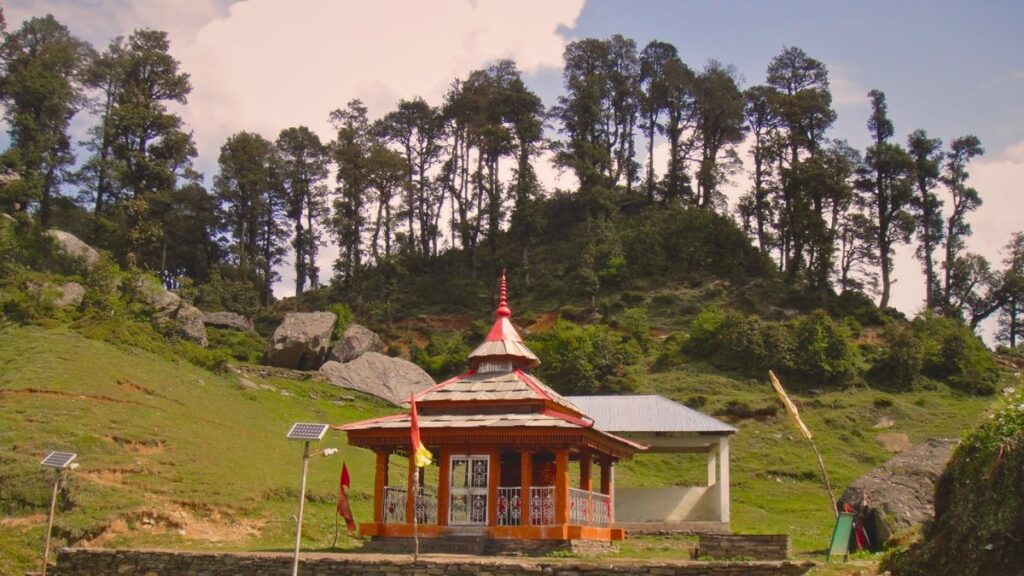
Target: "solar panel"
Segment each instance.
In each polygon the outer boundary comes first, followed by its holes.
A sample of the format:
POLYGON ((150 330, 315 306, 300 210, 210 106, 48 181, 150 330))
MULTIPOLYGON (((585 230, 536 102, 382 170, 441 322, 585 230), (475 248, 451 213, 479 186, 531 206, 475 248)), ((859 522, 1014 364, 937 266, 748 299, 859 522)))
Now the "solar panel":
POLYGON ((51 452, 41 463, 41 465, 54 468, 63 469, 77 457, 78 454, 66 452, 51 452))
POLYGON ((315 441, 321 440, 324 436, 328 428, 328 424, 312 423, 295 423, 288 432, 287 437, 294 440, 315 441))

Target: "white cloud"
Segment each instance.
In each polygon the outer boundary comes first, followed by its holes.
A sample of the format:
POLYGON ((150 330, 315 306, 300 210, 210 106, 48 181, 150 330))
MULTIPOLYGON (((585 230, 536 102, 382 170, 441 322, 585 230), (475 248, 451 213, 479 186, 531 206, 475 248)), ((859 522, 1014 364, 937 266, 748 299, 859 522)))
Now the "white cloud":
POLYGON ((193 40, 196 32, 209 21, 224 14, 233 0, 14 0, 5 7, 5 14, 9 22, 9 28, 17 27, 24 19, 49 13, 67 26, 77 36, 92 43, 99 49, 105 48, 111 38, 119 35, 128 36, 135 28, 153 28, 167 31, 173 45, 185 45, 193 40))
POLYGON ((870 91, 854 78, 854 72, 850 68, 833 64, 828 66, 830 71, 830 86, 834 105, 838 107, 867 104, 870 100, 866 94, 870 91))
POLYGON ((195 131, 197 144, 204 154, 213 154, 228 135, 245 128, 273 139, 282 128, 303 124, 328 137, 327 114, 355 97, 363 100, 373 117, 388 111, 399 99, 422 95, 430 103, 439 103, 450 81, 494 60, 509 56, 527 73, 560 66, 565 40, 558 29, 572 26, 582 7, 582 0, 554 3, 530 0, 512 5, 492 0, 431 2, 388 0, 368 4, 319 0, 285 3, 274 0, 251 0, 233 5, 226 17, 210 22, 197 33, 195 41, 178 52, 184 68, 192 74, 194 88, 185 117, 195 131))

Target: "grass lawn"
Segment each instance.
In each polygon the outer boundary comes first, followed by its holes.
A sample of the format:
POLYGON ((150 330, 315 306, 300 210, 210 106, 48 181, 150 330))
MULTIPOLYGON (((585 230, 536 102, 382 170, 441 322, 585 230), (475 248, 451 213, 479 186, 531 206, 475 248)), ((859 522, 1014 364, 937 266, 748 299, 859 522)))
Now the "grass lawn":
MULTIPOLYGON (((294 421, 342 423, 396 411, 383 401, 318 381, 250 377, 259 389, 241 387, 237 374, 215 374, 183 362, 86 338, 65 328, 9 327, 0 331, 0 574, 15 574, 38 563, 52 477, 37 464, 52 449, 78 452, 80 468, 73 472, 56 524, 57 545, 85 542, 95 546, 251 550, 287 550, 291 548, 302 447, 284 436, 294 421)), ((820 559, 831 532, 832 516, 812 452, 780 412, 734 421, 739 430, 732 441, 732 528, 742 533, 790 533, 799 556, 820 559)), ((897 395, 861 388, 795 396, 821 450, 838 497, 849 482, 890 457, 873 427, 885 418, 892 421, 885 433, 902 433, 915 442, 931 436, 956 436, 979 420, 992 399, 963 396, 943 388, 897 395)), ((329 550, 334 540, 337 479, 343 460, 352 472, 351 501, 357 520, 372 516, 373 454, 347 445, 343 434, 331 432, 319 446, 340 448, 339 456, 311 461, 303 544, 309 550, 329 550)), ((684 403, 703 400, 705 413, 721 412, 742 403, 755 409, 776 405, 768 383, 735 379, 702 365, 684 367, 642 376, 642 392, 661 394, 684 403)), ((619 486, 674 485, 703 480, 704 457, 647 454, 617 467, 619 486)), ((690 545, 690 539, 645 537, 626 541, 618 556, 680 557, 690 545)), ((342 532, 340 549, 362 545, 342 532)), ((401 474, 405 467, 397 463, 391 468, 401 474)), ((819 574, 856 574, 826 570, 819 574)))

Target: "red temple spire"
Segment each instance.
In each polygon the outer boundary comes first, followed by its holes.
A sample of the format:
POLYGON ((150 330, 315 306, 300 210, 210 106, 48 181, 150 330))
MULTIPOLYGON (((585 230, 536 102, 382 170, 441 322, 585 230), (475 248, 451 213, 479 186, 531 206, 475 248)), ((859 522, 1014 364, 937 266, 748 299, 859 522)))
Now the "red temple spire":
POLYGON ((511 311, 507 302, 507 286, 505 269, 503 269, 501 278, 500 297, 499 306, 496 312, 499 317, 511 317, 511 311))
POLYGON ((510 320, 511 310, 508 304, 507 283, 505 271, 503 269, 501 282, 499 303, 496 313, 496 318, 485 338, 484 342, 473 351, 469 357, 471 363, 476 370, 483 362, 492 361, 506 362, 512 360, 528 367, 533 367, 540 363, 539 359, 523 344, 523 339, 518 333, 510 320))

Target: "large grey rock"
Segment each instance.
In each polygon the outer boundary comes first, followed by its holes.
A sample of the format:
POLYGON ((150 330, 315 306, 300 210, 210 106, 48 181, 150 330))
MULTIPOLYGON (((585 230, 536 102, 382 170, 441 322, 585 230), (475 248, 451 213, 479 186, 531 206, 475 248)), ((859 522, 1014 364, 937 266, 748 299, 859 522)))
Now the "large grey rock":
POLYGON ((208 346, 208 334, 203 319, 203 312, 188 302, 182 302, 173 316, 173 329, 175 333, 184 338, 192 341, 198 344, 204 348, 208 346))
POLYGON ((333 385, 360 391, 380 397, 397 405, 408 400, 411 394, 417 393, 434 384, 430 376, 415 364, 400 358, 392 358, 376 352, 367 352, 354 360, 344 363, 329 361, 322 366, 320 371, 333 385))
POLYGON ((880 549, 892 535, 930 519, 934 516, 934 502, 935 484, 951 457, 958 440, 952 439, 930 439, 903 451, 882 465, 856 480, 844 493, 839 502, 840 506, 847 504, 853 507, 864 524, 873 549, 880 549))
POLYGON ((98 252, 90 246, 72 234, 59 230, 52 230, 47 230, 45 234, 53 240, 60 251, 69 257, 79 261, 87 268, 94 266, 99 260, 100 257, 98 252))
POLYGON ((184 301, 176 294, 167 290, 161 283, 148 278, 140 278, 136 285, 136 291, 142 301, 154 309, 153 322, 164 329, 168 329, 176 335, 194 342, 203 347, 208 346, 208 336, 201 311, 190 303, 184 301))
POLYGON ((56 286, 57 294, 53 304, 60 308, 71 308, 79 306, 83 300, 85 293, 85 288, 80 284, 76 282, 70 282, 56 286))
POLYGON ((230 329, 245 332, 255 332, 254 323, 249 319, 239 314, 231 312, 203 312, 203 323, 207 326, 230 329))
POLYGON ((316 370, 321 366, 326 358, 336 318, 335 314, 328 312, 317 312, 305 313, 293 312, 286 315, 281 325, 275 330, 264 356, 264 363, 272 366, 302 370, 316 370))
POLYGON ((343 363, 351 361, 368 352, 384 352, 386 346, 376 333, 358 324, 351 324, 345 331, 341 339, 332 348, 329 355, 330 360, 343 363))

